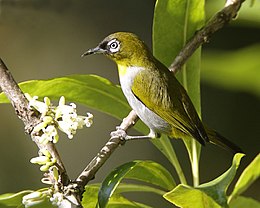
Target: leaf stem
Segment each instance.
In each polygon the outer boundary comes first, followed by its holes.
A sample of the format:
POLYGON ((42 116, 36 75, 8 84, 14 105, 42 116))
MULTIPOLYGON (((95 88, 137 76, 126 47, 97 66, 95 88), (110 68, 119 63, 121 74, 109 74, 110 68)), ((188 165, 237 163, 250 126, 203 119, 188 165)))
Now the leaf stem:
POLYGON ((186 179, 183 171, 180 164, 177 156, 173 147, 173 146, 170 141, 169 138, 164 135, 159 139, 152 140, 153 144, 162 152, 171 163, 175 169, 179 178, 180 182, 183 184, 187 184, 187 180, 186 179))
POLYGON ((195 187, 199 185, 199 163, 198 158, 199 158, 197 150, 197 146, 196 141, 194 138, 192 141, 192 157, 191 164, 192 168, 193 182, 193 186, 195 187))
POLYGON ((174 150, 171 155, 170 153, 170 155, 169 159, 175 168, 178 175, 181 183, 186 185, 187 183, 184 173, 180 165, 177 155, 176 154, 174 150))

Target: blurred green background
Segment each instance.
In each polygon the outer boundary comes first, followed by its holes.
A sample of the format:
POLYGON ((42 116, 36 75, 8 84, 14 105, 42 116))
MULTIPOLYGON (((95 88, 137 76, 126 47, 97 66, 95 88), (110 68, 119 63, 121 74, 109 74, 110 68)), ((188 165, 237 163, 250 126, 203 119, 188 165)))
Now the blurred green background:
MULTIPOLYGON (((136 33, 151 47, 151 37, 154 0, 110 0, 0 0, 0 55, 18 82, 35 79, 45 79, 72 74, 96 74, 109 79, 114 83, 118 83, 118 77, 115 64, 103 56, 94 56, 82 59, 80 55, 87 49, 94 46, 110 33, 117 31, 130 31, 136 33)), ((201 95, 202 99, 202 113, 204 121, 240 146, 248 155, 243 159, 239 173, 259 153, 260 145, 260 1, 256 0, 252 9, 248 0, 244 5, 238 19, 214 35, 203 50, 201 95)), ((26 189, 36 189, 43 186, 40 182, 41 174, 37 166, 29 163, 30 159, 37 155, 37 148, 28 136, 24 134, 22 121, 18 120, 10 105, 0 105, 0 130, 1 134, 0 157, 0 193, 15 192, 26 189)), ((109 138, 109 134, 118 125, 120 121, 102 113, 80 106, 79 112, 83 114, 88 111, 94 114, 94 125, 89 129, 80 130, 73 140, 68 140, 64 135, 57 146, 66 166, 71 179, 75 178, 96 154, 109 138)), ((154 160, 168 167, 170 171, 175 172, 161 153, 148 141, 135 141, 128 143, 117 150, 100 170, 93 182, 100 182, 112 170, 119 165, 135 159, 154 160)), ((212 145, 202 148, 201 167, 201 181, 205 182, 213 179, 226 170, 231 164, 232 155, 227 152, 212 145)), ((190 176, 190 169, 187 154, 181 141, 173 141, 186 173, 190 176)), ((148 194, 140 194, 132 196, 136 199, 158 207, 162 207, 159 197, 148 194)), ((224 1, 208 0, 207 5, 207 16, 209 17, 223 6, 224 1)), ((260 201, 260 184, 258 180, 245 194, 260 201)), ((164 207, 171 207, 165 203, 164 207)))

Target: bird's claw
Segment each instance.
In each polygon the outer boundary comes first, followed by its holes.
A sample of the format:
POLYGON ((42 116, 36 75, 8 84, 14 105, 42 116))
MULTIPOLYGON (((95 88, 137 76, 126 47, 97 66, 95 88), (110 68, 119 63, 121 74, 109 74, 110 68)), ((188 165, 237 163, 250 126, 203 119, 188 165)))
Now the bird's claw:
POLYGON ((110 135, 111 137, 118 138, 122 141, 122 143, 123 145, 126 141, 128 136, 125 130, 119 127, 116 127, 116 131, 111 132, 110 135))

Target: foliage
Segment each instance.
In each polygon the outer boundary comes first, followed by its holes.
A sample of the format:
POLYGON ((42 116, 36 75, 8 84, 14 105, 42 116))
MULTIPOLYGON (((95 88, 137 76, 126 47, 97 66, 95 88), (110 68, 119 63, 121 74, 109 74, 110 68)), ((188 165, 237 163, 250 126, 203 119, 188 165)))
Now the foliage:
POLYGON ((209 83, 225 88, 232 90, 238 90, 248 92, 258 96, 260 96, 260 75, 259 71, 260 65, 259 58, 260 44, 254 45, 234 51, 228 51, 228 52, 220 50, 216 51, 209 51, 203 55, 202 64, 202 78, 205 82, 209 83), (218 64, 214 64, 216 60, 222 60, 218 64))
MULTIPOLYGON (((235 91, 242 91, 250 93, 259 97, 260 95, 260 89, 259 52, 260 48, 259 43, 252 44, 250 41, 250 33, 249 36, 245 38, 245 41, 240 41, 243 39, 237 39, 237 37, 232 37, 232 43, 238 43, 238 45, 233 48, 229 50, 208 50, 203 54, 202 59, 202 80, 209 84, 219 87, 235 91), (249 46, 244 46, 245 42, 248 42, 249 46), (222 60, 217 63, 216 65, 216 60, 222 60)), ((249 28, 249 34, 251 29, 253 35, 255 30, 259 30, 260 26, 260 15, 259 10, 260 2, 256 0, 253 4, 252 1, 245 1, 242 6, 237 19, 230 24, 237 28, 249 28)), ((210 18, 218 9, 222 7, 222 1, 208 1, 206 5, 207 18, 210 18)))
MULTIPOLYGON (((102 184, 87 185, 82 202, 83 206, 89 208, 96 207, 99 203, 99 207, 142 207, 146 208, 151 207, 128 199, 121 194, 128 192, 146 192, 158 194, 166 200, 175 205, 181 207, 229 207, 233 208, 246 207, 260 207, 260 202, 240 195, 260 176, 260 153, 254 160, 242 173, 230 195, 225 192, 233 180, 243 154, 235 154, 231 167, 225 172, 214 180, 199 185, 198 163, 200 155, 200 146, 192 142, 184 141, 188 150, 191 162, 193 175, 193 181, 196 187, 188 185, 173 147, 166 136, 152 142, 163 153, 176 169, 181 184, 177 184, 171 173, 161 165, 152 161, 134 161, 123 164, 107 175, 102 184), (127 178, 128 182, 122 183, 127 178)), ((56 99, 65 94, 67 100, 79 103, 106 113, 117 118, 122 119, 126 116, 130 109, 121 91, 120 87, 101 77, 94 75, 73 75, 47 80, 34 80, 21 83, 20 86, 23 91, 32 95, 36 95, 42 98, 46 96, 52 99, 56 99)), ((183 1, 165 0, 157 0, 155 7, 153 31, 153 48, 155 56, 168 66, 178 52, 197 29, 203 26, 204 20, 204 2, 200 0, 187 0, 183 1)), ((251 54, 260 49, 258 46, 247 49, 243 49, 235 53, 221 54, 224 65, 229 67, 230 71, 226 72, 224 67, 212 67, 212 71, 208 71, 203 74, 207 80, 220 82, 220 78, 226 86, 229 79, 236 80, 232 85, 237 88, 241 87, 241 80, 245 78, 244 68, 240 62, 239 57, 245 58, 249 50, 251 54), (240 64, 240 72, 235 71, 240 64), (218 77, 216 74, 222 74, 218 77)), ((197 109, 200 113, 200 75, 201 49, 198 49, 185 65, 178 77, 187 90, 197 109)), ((22 207, 22 197, 33 191, 23 191, 18 193, 0 195, 0 207, 22 207)), ((251 86, 244 85, 259 94, 259 76, 254 75, 250 78, 248 74, 247 80, 254 80, 251 86)), ((216 53, 206 54, 203 64, 210 66, 214 65, 216 53)), ((140 133, 147 134, 147 128, 140 121, 135 127, 140 133)), ((32 207, 51 207, 47 200, 40 204, 32 207)), ((0 94, 0 103, 8 103, 4 94, 0 94)), ((255 58, 249 55, 246 62, 251 62, 255 58)), ((254 70, 258 65, 251 64, 254 70)))

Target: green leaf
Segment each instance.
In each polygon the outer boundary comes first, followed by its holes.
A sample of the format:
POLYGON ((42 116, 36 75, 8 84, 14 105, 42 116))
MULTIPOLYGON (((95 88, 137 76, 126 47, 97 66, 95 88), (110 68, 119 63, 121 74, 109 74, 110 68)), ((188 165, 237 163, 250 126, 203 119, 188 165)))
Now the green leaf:
POLYGON ((155 7, 153 23, 153 52, 156 57, 163 63, 167 66, 170 66, 176 56, 182 48, 187 41, 194 33, 194 32, 202 27, 204 22, 204 1, 202 0, 157 0, 155 7))
MULTIPOLYGON (((131 109, 127 103, 125 98, 119 86, 114 85, 108 80, 95 75, 71 75, 69 76, 63 77, 46 80, 35 80, 24 82, 18 85, 21 87, 22 91, 28 93, 32 96, 38 96, 39 98, 48 97, 51 99, 59 99, 63 95, 68 101, 80 103, 90 107, 101 111, 114 116, 121 119, 126 116, 131 109)), ((2 93, 0 96, 0 103, 7 103, 8 101, 2 93)))
POLYGON ((169 190, 175 187, 175 183, 172 177, 168 171, 162 166, 157 163, 150 161, 133 161, 128 163, 127 163, 120 166, 110 173, 103 182, 99 192, 99 196, 98 199, 100 207, 106 207, 107 204, 110 198, 115 191, 122 179, 133 179, 141 181, 155 185, 160 187, 166 190, 169 190))
POLYGON ((138 180, 161 187, 161 188, 166 190, 170 190, 176 186, 176 184, 171 174, 161 165, 155 162, 151 161, 134 161, 135 164, 131 168, 127 173, 125 176, 125 178, 138 180))
POLYGON ((229 205, 230 208, 260 208, 260 202, 255 200, 251 198, 239 196, 238 197, 231 201, 231 203, 229 205))
POLYGON ((128 208, 151 208, 150 206, 142 204, 137 202, 131 201, 120 195, 115 195, 109 202, 109 203, 107 207, 110 208, 123 208, 121 207, 128 208))
POLYGON ((260 177, 260 154, 257 155, 257 156, 248 166, 243 172, 239 178, 230 197, 230 200, 235 197, 241 194, 242 193, 253 183, 260 177))
MULTIPOLYGON (((85 187, 85 191, 83 195, 82 204, 84 208, 96 208, 96 205, 98 201, 98 197, 99 185, 97 184, 91 184, 93 185, 88 185, 85 187)), ((130 201, 119 194, 122 190, 117 192, 110 198, 109 203, 107 207, 111 208, 122 207, 127 207, 131 208, 134 207, 145 208, 149 208, 149 206, 137 202, 131 201, 130 201)), ((119 188, 120 190, 120 185, 119 188)))
POLYGON ((176 205, 181 207, 190 208, 201 208, 205 207, 205 208, 209 207, 214 208, 227 207, 226 191, 229 185, 233 179, 235 175, 241 159, 244 155, 239 153, 234 156, 232 165, 227 171, 217 178, 207 183, 202 184, 195 188, 185 185, 180 185, 178 186, 170 192, 166 193, 164 196, 167 200, 176 205))
POLYGON ((0 205, 1 207, 5 205, 5 206, 12 207, 10 206, 16 207, 22 205, 22 200, 23 196, 27 195, 28 194, 32 193, 32 191, 28 190, 24 190, 26 191, 22 191, 17 193, 8 193, 0 195, 0 205))
MULTIPOLYGON (((170 66, 176 56, 186 43, 192 36, 195 32, 203 26, 205 17, 204 10, 204 0, 156 0, 153 25, 153 51, 155 56, 163 63, 167 66, 170 66)), ((187 91, 198 113, 200 114, 200 78, 201 56, 201 49, 199 48, 190 58, 184 66, 178 77, 187 91)), ((194 185, 198 185, 199 182, 198 163, 200 155, 200 145, 193 139, 183 139, 190 157, 192 168, 194 185)))
POLYGON ((162 196, 163 195, 167 192, 162 190, 161 190, 155 187, 149 186, 151 184, 146 185, 142 184, 124 183, 120 183, 117 188, 115 192, 116 193, 134 192, 146 192, 158 194, 162 196))
POLYGON ((234 178, 236 173, 236 171, 239 166, 241 158, 245 155, 244 154, 238 153, 234 156, 233 160, 232 165, 227 171, 217 178, 212 181, 202 184, 196 188, 204 192, 209 196, 210 196, 220 205, 224 207, 227 206, 227 202, 226 191, 228 187, 234 178))
POLYGON ((96 205, 98 201, 98 195, 99 185, 88 185, 86 186, 85 187, 85 192, 83 193, 82 204, 84 208, 96 208, 96 205))
POLYGON ((221 206, 217 204, 214 200, 202 191, 196 189, 189 186, 180 184, 174 189, 170 192, 166 193, 164 196, 164 198, 175 205, 179 207, 186 208, 221 208, 221 206))
MULTIPOLYGON (((20 207, 24 207, 24 205, 22 203, 23 196, 24 196, 33 192, 34 191, 29 190, 25 190, 17 193, 9 193, 0 195, 0 206, 1 208, 20 207)), ((40 202, 33 204, 35 205, 28 206, 26 207, 35 208, 49 208, 53 207, 54 208, 58 206, 53 206, 49 200, 50 199, 46 197, 42 201, 38 201, 40 202)))
POLYGON ((179 162, 178 158, 172 145, 169 138, 165 135, 163 135, 159 138, 161 139, 153 139, 152 142, 166 157, 173 165, 176 171, 181 183, 183 184, 187 184, 187 182, 183 171, 179 162))
POLYGON ((207 83, 215 85, 224 88, 232 90, 238 90, 248 92, 258 96, 260 96, 260 65, 259 58, 260 44, 256 44, 251 46, 233 51, 207 51, 207 53, 203 54, 202 65, 202 79, 207 83), (216 60, 218 60, 218 64, 216 64, 216 60))

